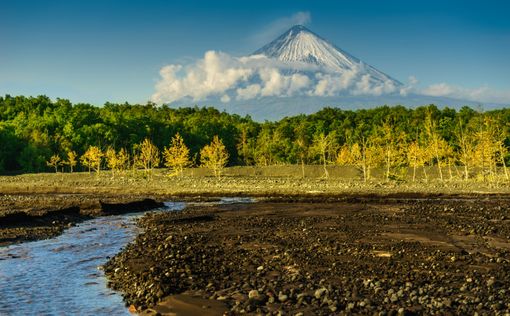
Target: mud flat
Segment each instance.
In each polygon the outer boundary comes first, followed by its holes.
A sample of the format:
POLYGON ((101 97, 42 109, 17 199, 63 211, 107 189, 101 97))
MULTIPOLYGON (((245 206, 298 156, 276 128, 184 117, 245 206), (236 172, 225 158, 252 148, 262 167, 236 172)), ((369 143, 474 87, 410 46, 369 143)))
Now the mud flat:
POLYGON ((243 204, 190 207, 180 213, 149 213, 138 222, 145 231, 104 266, 112 288, 122 291, 127 306, 144 314, 183 315, 191 313, 207 315, 237 314, 244 313, 276 315, 281 314, 323 315, 340 314, 386 315, 439 314, 504 314, 510 312, 510 201, 508 197, 435 198, 379 197, 330 200, 326 201, 299 199, 293 202, 282 200, 243 204))

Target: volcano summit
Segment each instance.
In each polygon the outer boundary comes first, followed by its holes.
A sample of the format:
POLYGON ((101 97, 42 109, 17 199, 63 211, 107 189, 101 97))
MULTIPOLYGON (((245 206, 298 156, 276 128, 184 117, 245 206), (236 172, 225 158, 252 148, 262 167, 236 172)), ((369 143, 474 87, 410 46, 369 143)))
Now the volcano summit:
POLYGON ((254 55, 261 55, 284 62, 291 63, 302 63, 317 66, 320 70, 331 73, 338 73, 342 74, 352 72, 356 72, 361 76, 368 76, 370 83, 389 84, 398 87, 403 84, 384 73, 365 63, 359 59, 340 49, 301 25, 298 25, 293 27, 273 41, 255 52, 254 55))

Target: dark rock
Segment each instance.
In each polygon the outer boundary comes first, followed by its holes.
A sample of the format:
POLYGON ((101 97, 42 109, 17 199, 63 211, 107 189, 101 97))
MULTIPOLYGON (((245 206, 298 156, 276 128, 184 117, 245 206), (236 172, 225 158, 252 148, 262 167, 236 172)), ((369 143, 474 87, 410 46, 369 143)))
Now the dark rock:
POLYGON ((116 215, 129 213, 134 212, 142 212, 150 210, 164 207, 164 203, 156 201, 152 199, 144 199, 144 200, 128 202, 126 203, 110 203, 99 201, 100 203, 102 213, 106 215, 116 215))

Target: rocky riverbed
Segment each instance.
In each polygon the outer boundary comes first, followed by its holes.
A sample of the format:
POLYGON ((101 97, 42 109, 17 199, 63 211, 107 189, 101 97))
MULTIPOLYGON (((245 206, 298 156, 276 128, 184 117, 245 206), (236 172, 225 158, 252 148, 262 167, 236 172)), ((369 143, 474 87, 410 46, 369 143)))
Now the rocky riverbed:
POLYGON ((428 198, 421 199, 372 197, 348 200, 277 202, 190 207, 179 213, 150 213, 138 221, 144 231, 136 240, 108 262, 104 267, 112 288, 123 291, 127 307, 148 314, 169 314, 191 311, 204 315, 249 313, 274 315, 285 314, 297 315, 366 314, 388 315, 427 314, 504 314, 510 311, 510 200, 503 198, 472 198, 462 199, 428 198))

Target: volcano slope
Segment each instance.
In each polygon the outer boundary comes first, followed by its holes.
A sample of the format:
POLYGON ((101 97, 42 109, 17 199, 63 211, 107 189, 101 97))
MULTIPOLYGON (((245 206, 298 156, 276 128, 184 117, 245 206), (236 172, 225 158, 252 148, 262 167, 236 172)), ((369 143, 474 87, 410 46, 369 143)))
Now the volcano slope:
POLYGON ((189 308, 202 309, 204 315, 249 313, 274 315, 303 313, 307 315, 354 314, 386 315, 409 314, 501 314, 510 311, 510 253, 509 198, 429 199, 406 199, 374 197, 330 202, 278 202, 270 201, 247 204, 191 207, 180 213, 152 213, 142 218, 139 223, 145 230, 134 241, 104 266, 112 287, 123 292, 127 304, 145 313, 173 314, 186 303, 189 308))

